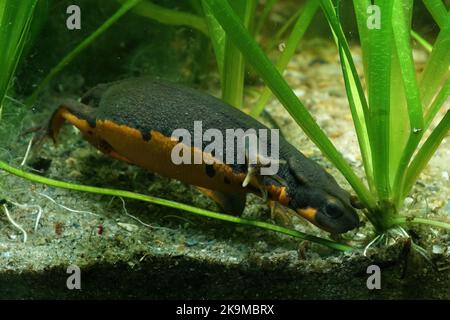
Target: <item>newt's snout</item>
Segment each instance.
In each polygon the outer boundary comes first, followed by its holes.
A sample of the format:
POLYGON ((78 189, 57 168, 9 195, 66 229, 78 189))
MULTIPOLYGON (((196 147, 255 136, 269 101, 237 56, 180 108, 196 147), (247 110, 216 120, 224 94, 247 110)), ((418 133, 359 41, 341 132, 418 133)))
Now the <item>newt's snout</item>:
POLYGON ((330 199, 318 212, 316 216, 316 220, 319 226, 320 226, 324 229, 334 233, 344 233, 353 229, 357 228, 359 225, 359 217, 354 209, 344 205, 337 199, 330 199))
POLYGON ((353 208, 349 208, 340 203, 339 199, 331 199, 318 209, 310 207, 297 209, 296 212, 301 216, 322 229, 335 234, 344 233, 358 227, 359 225, 359 218, 356 212, 353 208))

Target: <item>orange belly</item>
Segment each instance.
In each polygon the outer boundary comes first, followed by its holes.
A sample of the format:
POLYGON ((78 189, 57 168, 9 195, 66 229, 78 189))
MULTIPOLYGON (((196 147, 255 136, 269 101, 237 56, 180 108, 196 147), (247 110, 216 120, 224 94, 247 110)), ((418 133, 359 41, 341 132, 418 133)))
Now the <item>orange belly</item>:
POLYGON ((80 119, 67 110, 61 109, 61 116, 79 129, 88 141, 98 149, 116 159, 128 162, 164 176, 177 179, 186 183, 209 189, 225 192, 251 192, 257 186, 243 188, 242 184, 247 174, 233 172, 231 167, 214 159, 211 154, 203 152, 196 148, 190 147, 192 160, 190 164, 174 164, 171 158, 172 149, 178 142, 156 131, 151 131, 151 139, 147 141, 144 140, 140 131, 123 125, 119 125, 109 120, 98 120, 94 129, 84 120, 80 119), (202 160, 216 160, 211 166, 205 163, 199 164, 193 164, 194 153, 202 153, 202 160))

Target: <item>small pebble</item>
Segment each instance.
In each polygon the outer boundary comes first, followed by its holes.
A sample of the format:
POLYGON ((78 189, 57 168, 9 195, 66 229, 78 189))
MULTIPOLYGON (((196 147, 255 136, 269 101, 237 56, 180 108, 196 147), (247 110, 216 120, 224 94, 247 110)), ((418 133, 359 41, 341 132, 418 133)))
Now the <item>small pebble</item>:
POLYGON ((124 223, 119 222, 118 225, 122 228, 130 232, 135 232, 139 229, 137 225, 132 224, 124 223))
POLYGON ((406 197, 408 198, 405 198, 404 202, 404 206, 406 207, 410 207, 414 201, 414 199, 410 197, 406 197))
POLYGON ((315 58, 317 59, 314 59, 309 62, 309 66, 318 65, 324 65, 329 63, 325 60, 320 58, 315 58))
POLYGON ((432 253, 435 254, 443 254, 444 252, 444 247, 440 245, 433 245, 432 249, 432 253))
POLYGON ((442 209, 444 205, 444 201, 443 200, 437 199, 438 200, 431 201, 429 204, 429 206, 432 211, 436 211, 440 209, 441 207, 442 209))
POLYGON ((235 257, 229 257, 228 259, 230 263, 234 263, 238 262, 238 259, 235 257))
POLYGON ((255 248, 259 251, 266 251, 268 248, 268 246, 266 242, 264 241, 258 241, 257 243, 256 241, 255 248))
POLYGON ((305 95, 305 91, 301 89, 295 89, 294 92, 297 97, 303 97, 305 95))
POLYGON ((185 241, 185 245, 188 247, 190 247, 194 246, 198 244, 198 241, 194 239, 189 239, 185 241))
POLYGON ((0 257, 8 259, 9 258, 13 256, 13 253, 8 251, 6 252, 4 252, 0 254, 0 257))
POLYGON ((363 240, 367 238, 367 235, 363 233, 358 232, 354 237, 354 240, 359 241, 363 240))
POLYGON ((351 163, 356 163, 357 161, 355 155, 350 153, 346 153, 345 155, 344 153, 344 158, 351 163))

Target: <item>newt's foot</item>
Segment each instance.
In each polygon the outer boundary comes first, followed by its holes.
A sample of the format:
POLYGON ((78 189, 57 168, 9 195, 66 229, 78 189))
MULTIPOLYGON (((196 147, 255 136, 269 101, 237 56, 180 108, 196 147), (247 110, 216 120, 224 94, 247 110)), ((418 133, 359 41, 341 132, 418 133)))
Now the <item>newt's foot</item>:
POLYGON ((277 202, 268 200, 267 203, 270 209, 271 219, 275 221, 276 223, 277 224, 286 227, 291 228, 293 227, 292 218, 291 220, 292 215, 289 213, 289 209, 286 208, 282 206, 277 202))

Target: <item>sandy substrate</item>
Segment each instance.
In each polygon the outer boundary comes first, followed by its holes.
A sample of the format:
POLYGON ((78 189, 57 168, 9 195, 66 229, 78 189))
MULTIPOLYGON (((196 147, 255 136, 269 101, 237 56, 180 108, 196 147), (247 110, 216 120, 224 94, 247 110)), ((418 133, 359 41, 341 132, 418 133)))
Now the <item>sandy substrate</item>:
MULTIPOLYGON (((8 204, 11 217, 27 231, 27 242, 23 243, 23 234, 9 222, 3 212, 0 218, 0 298, 110 297, 145 298, 374 298, 450 298, 450 237, 448 232, 428 227, 414 227, 411 231, 414 242, 422 246, 440 271, 436 270, 415 251, 407 252, 404 239, 382 248, 371 248, 364 257, 360 248, 348 253, 339 253, 323 247, 266 231, 205 219, 171 209, 134 201, 89 194, 58 189, 35 184, 1 173, 0 182, 3 197, 16 202, 8 204), (366 268, 372 264, 380 265, 382 272, 382 289, 373 291, 366 288, 366 268), (67 267, 74 264, 82 270, 82 291, 71 291, 66 288, 67 267), (38 208, 42 209, 42 216, 35 231, 38 208)), ((83 184, 131 190, 218 211, 216 205, 189 186, 107 158, 88 145, 72 127, 65 127, 58 148, 49 143, 35 151, 27 163, 27 169, 44 167, 52 160, 45 176, 83 184)), ((285 75, 297 94, 359 175, 363 177, 363 170, 346 98, 337 54, 332 43, 313 40, 307 42, 290 64, 285 75)), ((446 138, 415 186, 406 206, 406 213, 450 222, 450 190, 448 164, 450 157, 450 141, 446 138)), ((349 189, 344 179, 306 137, 275 99, 266 109, 286 138, 304 153, 320 163, 336 177, 340 184, 349 189)), ((269 211, 260 199, 250 196, 244 216, 271 221, 269 211)), ((367 225, 346 235, 354 245, 363 248, 373 237, 373 229, 367 225)), ((9 151, 11 164, 18 166, 25 152, 28 141, 24 140, 9 151)), ((298 219, 294 219, 295 229, 327 237, 324 232, 298 219)), ((353 48, 356 60, 361 65, 358 48, 353 48)), ((424 61, 424 53, 417 52, 419 61, 424 61)), ((248 103, 255 101, 249 93, 248 103)))

